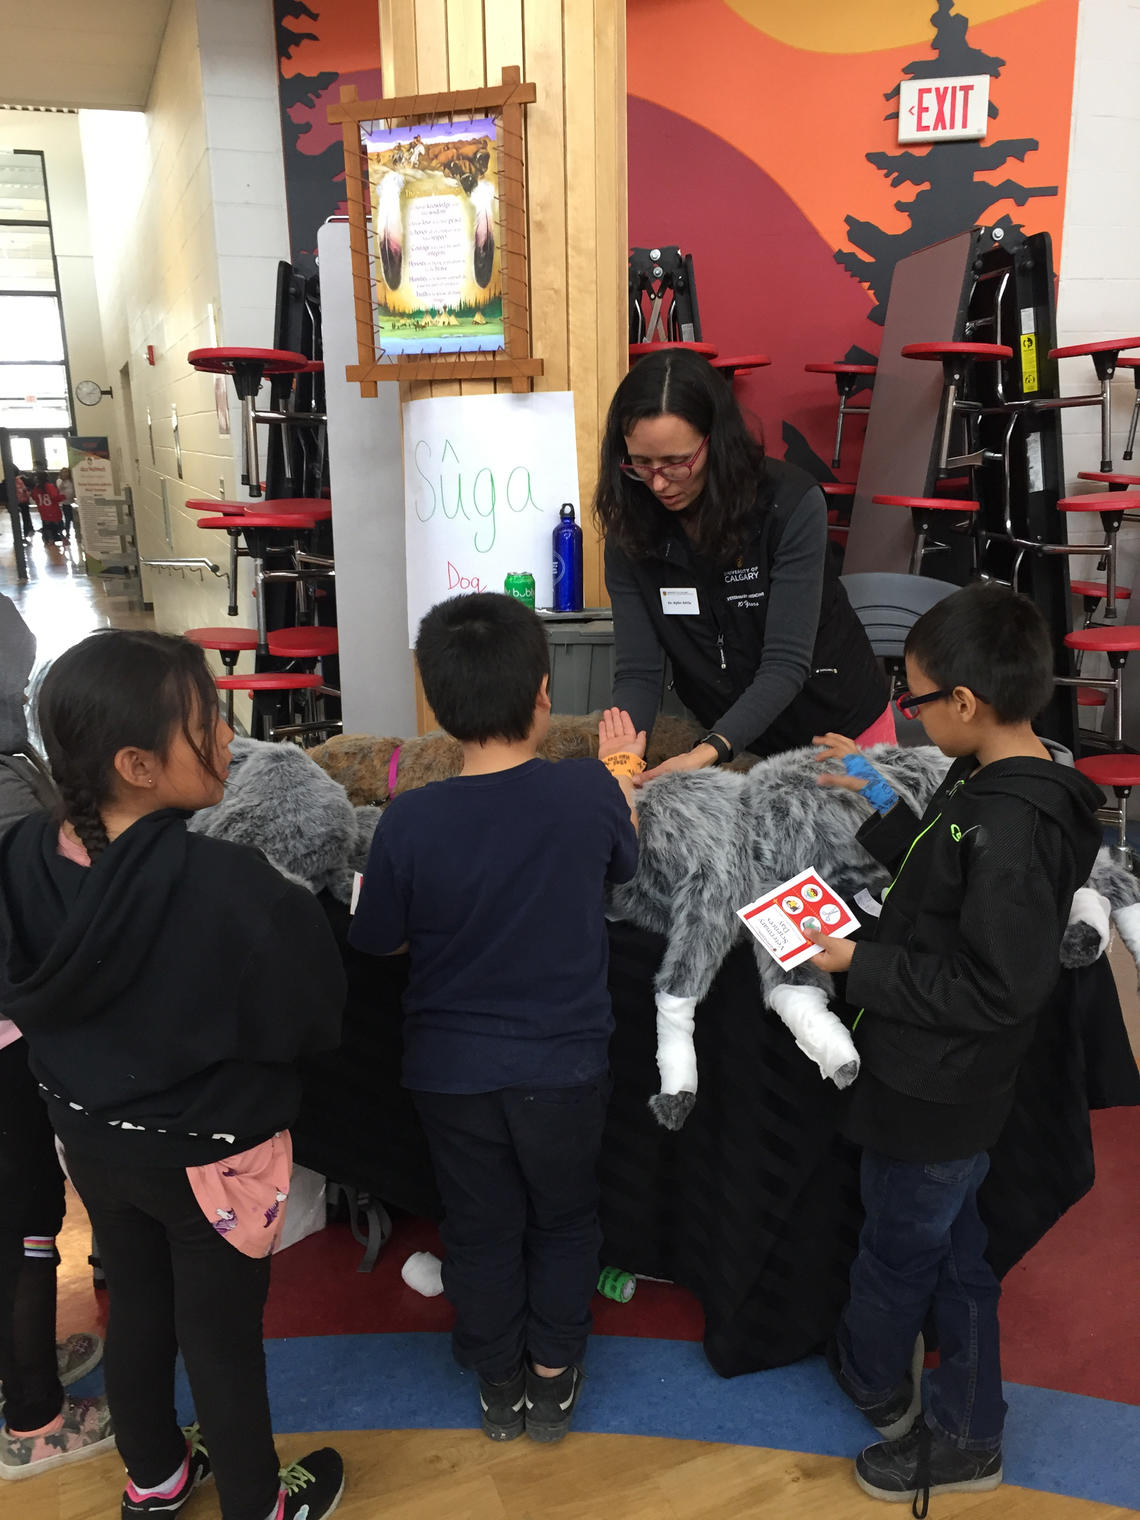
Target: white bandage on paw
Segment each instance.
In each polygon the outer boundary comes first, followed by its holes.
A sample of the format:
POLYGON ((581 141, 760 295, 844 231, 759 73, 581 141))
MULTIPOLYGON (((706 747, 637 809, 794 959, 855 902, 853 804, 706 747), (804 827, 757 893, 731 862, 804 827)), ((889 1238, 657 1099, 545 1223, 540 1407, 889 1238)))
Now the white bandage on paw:
POLYGON ((409 1256, 401 1268, 401 1276, 404 1282, 415 1291, 425 1297, 434 1297, 443 1294, 442 1265, 440 1259, 430 1252, 416 1252, 409 1256))
POLYGON ((828 1007, 826 993, 818 986, 784 986, 776 987, 768 994, 767 1001, 793 1035, 797 1047, 816 1064, 824 1078, 832 1078, 840 1088, 849 1085, 859 1071, 859 1057, 847 1028, 828 1007))
POLYGON ((680 997, 659 990, 656 995, 657 1059, 663 1093, 697 1092, 697 1067, 693 1037, 697 999, 680 997))
POLYGON ((1108 899, 1090 887, 1084 886, 1075 892, 1067 924, 1084 923, 1096 931, 1099 939, 1098 955, 1103 954, 1108 945, 1111 929, 1111 906, 1108 899))

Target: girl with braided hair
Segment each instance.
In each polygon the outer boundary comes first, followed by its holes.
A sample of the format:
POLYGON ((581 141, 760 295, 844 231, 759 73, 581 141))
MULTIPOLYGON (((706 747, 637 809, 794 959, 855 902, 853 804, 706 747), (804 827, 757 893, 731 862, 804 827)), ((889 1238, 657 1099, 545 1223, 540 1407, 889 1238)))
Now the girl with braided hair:
POLYGON ((248 847, 187 832, 187 816, 221 800, 233 733, 219 714, 215 688, 201 651, 180 637, 107 630, 62 654, 42 681, 37 702, 38 725, 62 806, 19 822, 0 839, 0 1005, 25 1035, 30 1065, 100 1244, 111 1308, 105 1359, 107 1397, 128 1479, 120 1511, 124 1517, 176 1514, 213 1466, 224 1520, 320 1520, 335 1508, 344 1484, 341 1458, 327 1447, 280 1471, 270 1425, 261 1324, 272 1248, 281 1233, 291 1168, 290 1124, 300 1103, 299 1057, 337 1044, 345 986, 338 949, 317 901, 248 847), (175 1419, 174 1371, 181 1350, 205 1444, 175 1419))

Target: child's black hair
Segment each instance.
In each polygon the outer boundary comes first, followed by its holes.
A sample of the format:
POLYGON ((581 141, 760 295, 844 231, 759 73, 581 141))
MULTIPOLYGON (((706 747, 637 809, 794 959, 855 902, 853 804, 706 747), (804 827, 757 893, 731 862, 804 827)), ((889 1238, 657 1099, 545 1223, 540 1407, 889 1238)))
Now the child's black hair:
POLYGON ((58 657, 40 682, 36 698, 37 723, 44 750, 62 801, 62 815, 70 823, 93 860, 109 843, 100 810, 113 798, 115 756, 122 748, 135 747, 165 757, 179 729, 209 773, 216 774, 216 756, 205 750, 191 728, 198 717, 210 733, 218 709, 217 693, 202 650, 183 638, 146 631, 107 630, 93 634, 58 657))
POLYGON ((549 674, 549 651, 543 626, 534 611, 518 600, 497 593, 472 593, 441 602, 425 615, 418 632, 415 651, 426 698, 443 728, 461 742, 513 741, 526 739, 531 729, 537 697, 544 677, 549 674))
POLYGON ((1000 723, 1010 724, 1033 720, 1049 702, 1054 692, 1054 655, 1048 628, 1038 608, 1029 598, 1001 585, 982 581, 950 595, 919 618, 906 637, 905 650, 939 689, 967 688, 993 709, 1000 723))

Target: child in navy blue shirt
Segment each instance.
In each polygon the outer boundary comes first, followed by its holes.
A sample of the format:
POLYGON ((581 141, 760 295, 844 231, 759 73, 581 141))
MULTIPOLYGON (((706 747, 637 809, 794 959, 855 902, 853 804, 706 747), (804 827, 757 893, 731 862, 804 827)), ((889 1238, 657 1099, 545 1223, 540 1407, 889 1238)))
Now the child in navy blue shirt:
POLYGON ((596 1171, 609 1088, 608 1043, 612 1027, 603 885, 630 880, 637 867, 636 816, 628 770, 639 768, 645 742, 624 713, 608 712, 601 723, 599 756, 615 770, 588 758, 552 764, 536 757, 550 718, 548 645, 535 612, 506 596, 479 592, 433 607, 421 624, 415 649, 425 693, 442 727, 463 744, 462 774, 400 796, 387 808, 374 839, 349 940, 357 949, 380 955, 410 952, 402 1083, 411 1090, 426 1133, 445 1210, 443 1283, 457 1316, 452 1340, 457 1361, 479 1374, 483 1432, 493 1439, 559 1440, 565 1433, 579 1395, 600 1244, 596 1171))

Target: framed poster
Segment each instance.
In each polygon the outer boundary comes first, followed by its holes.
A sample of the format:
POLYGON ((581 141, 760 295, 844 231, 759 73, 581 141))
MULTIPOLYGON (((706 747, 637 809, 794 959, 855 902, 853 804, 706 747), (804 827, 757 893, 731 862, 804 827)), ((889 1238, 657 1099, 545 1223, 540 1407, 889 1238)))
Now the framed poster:
POLYGON ((504 349, 501 232, 498 225, 498 123, 490 117, 420 126, 413 132, 395 127, 361 132, 368 163, 371 212, 371 250, 377 351, 385 354, 491 352, 504 349))

